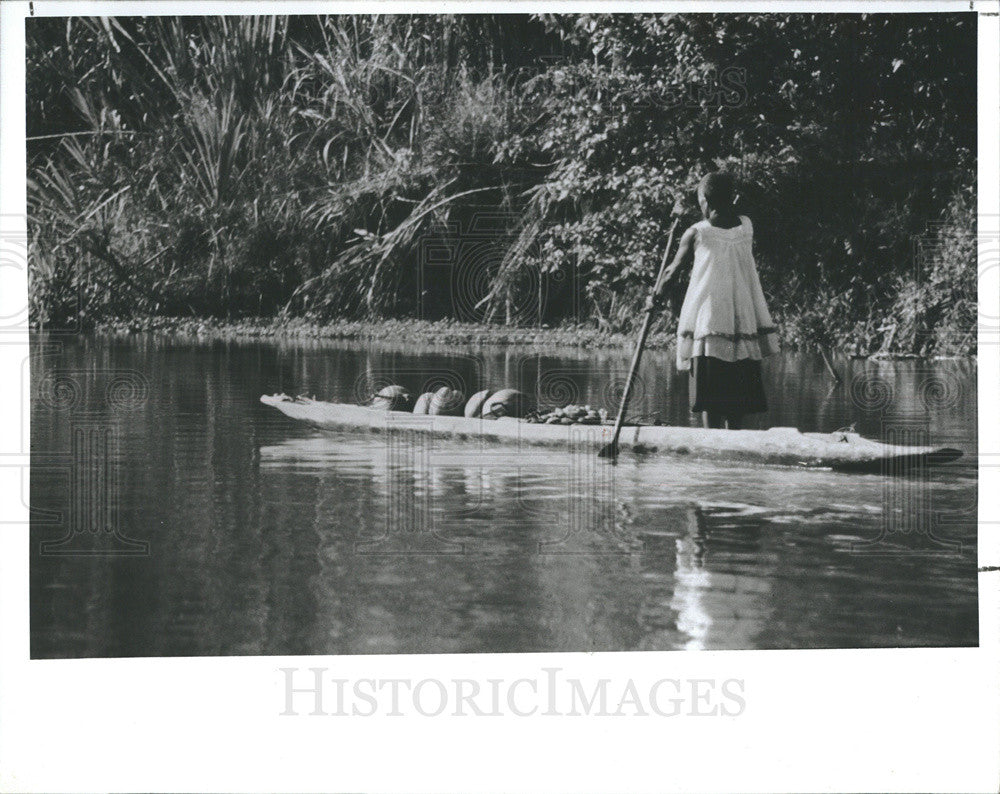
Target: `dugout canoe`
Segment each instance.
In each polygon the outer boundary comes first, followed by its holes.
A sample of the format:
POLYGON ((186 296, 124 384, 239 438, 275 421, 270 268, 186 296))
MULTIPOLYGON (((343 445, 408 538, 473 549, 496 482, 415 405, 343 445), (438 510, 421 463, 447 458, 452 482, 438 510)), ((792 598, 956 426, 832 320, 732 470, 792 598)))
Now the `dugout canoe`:
MULTIPOLYGON (((945 447, 892 445, 865 438, 854 432, 804 433, 795 428, 778 427, 765 430, 724 430, 652 425, 634 425, 623 428, 619 443, 621 454, 676 456, 822 468, 844 471, 896 474, 918 467, 948 463, 962 457, 962 451, 945 447)), ((276 394, 260 396, 261 402, 296 420, 324 430, 375 432, 410 431, 446 440, 484 442, 489 444, 541 447, 596 454, 610 440, 613 428, 608 425, 552 425, 531 423, 512 418, 489 419, 420 415, 276 394)))

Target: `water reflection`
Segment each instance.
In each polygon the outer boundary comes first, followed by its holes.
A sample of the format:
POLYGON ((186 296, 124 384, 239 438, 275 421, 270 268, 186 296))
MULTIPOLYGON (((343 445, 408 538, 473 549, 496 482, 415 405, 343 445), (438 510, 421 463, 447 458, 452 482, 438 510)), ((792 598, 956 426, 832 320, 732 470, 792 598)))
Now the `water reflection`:
MULTIPOLYGON (((829 647, 974 644, 977 640, 975 552, 975 369, 969 362, 838 362, 846 381, 831 393, 820 360, 787 355, 768 369, 772 408, 764 422, 828 431, 851 423, 874 437, 904 414, 934 439, 972 452, 968 459, 887 495, 882 477, 668 459, 600 466, 593 457, 349 434, 321 434, 295 425, 256 402, 260 392, 302 392, 348 401, 370 382, 451 377, 473 385, 519 378, 527 390, 599 405, 614 392, 614 377, 626 367, 625 354, 464 353, 295 343, 196 343, 139 338, 113 342, 80 337, 37 359, 32 371, 32 655, 50 656, 443 652, 829 647), (39 545, 80 526, 73 506, 71 454, 74 432, 97 423, 119 439, 110 457, 119 477, 113 512, 123 534, 151 545, 148 557, 42 556, 39 545), (879 542, 890 554, 858 554, 857 549, 887 527, 910 527, 879 542), (964 543, 961 554, 928 547, 928 520, 943 538, 964 543), (124 371, 140 373, 146 392, 109 388, 124 371), (892 517, 914 503, 932 518, 915 525, 892 517), (72 381, 69 391, 54 388, 60 377, 72 381), (884 391, 863 385, 874 374, 884 391)), ((647 359, 640 410, 687 423, 686 403, 665 353, 647 359)))
POLYGON ((726 511, 717 511, 713 514, 694 505, 685 511, 685 532, 676 539, 676 567, 673 573, 674 590, 670 605, 677 615, 677 628, 684 636, 682 647, 689 650, 758 647, 758 637, 771 619, 774 609, 771 582, 779 574, 780 558, 767 544, 767 523, 744 520, 739 523, 736 547, 742 554, 755 560, 754 566, 741 566, 734 571, 716 563, 715 554, 723 550, 726 544, 724 533, 711 528, 713 520, 725 522, 726 511))

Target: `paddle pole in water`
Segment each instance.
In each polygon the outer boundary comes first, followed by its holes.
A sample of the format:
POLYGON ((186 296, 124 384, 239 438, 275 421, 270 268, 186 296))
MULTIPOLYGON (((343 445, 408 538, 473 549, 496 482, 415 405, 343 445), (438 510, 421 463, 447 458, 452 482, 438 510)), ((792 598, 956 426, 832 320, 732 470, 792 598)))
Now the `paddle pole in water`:
MULTIPOLYGON (((651 327, 654 308, 652 305, 645 313, 640 333, 633 356, 615 423, 611 442, 603 447, 599 453, 599 457, 616 459, 618 452, 618 441, 623 425, 628 404, 637 374, 640 360, 651 327)), ((674 236, 680 218, 676 216, 669 230, 668 240, 659 271, 653 285, 651 296, 654 300, 660 289, 668 263, 674 236)))

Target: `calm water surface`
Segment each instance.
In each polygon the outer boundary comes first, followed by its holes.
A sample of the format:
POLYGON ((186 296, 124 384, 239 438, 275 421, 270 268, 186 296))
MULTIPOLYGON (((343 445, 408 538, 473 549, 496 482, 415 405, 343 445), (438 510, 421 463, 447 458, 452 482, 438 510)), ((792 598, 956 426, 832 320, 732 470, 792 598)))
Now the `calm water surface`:
MULTIPOLYGON (((901 428, 912 438, 962 448, 968 455, 956 464, 903 479, 685 460, 624 460, 614 467, 588 456, 479 447, 475 442, 416 445, 404 438, 324 433, 301 427, 258 402, 259 394, 285 391, 352 403, 376 385, 397 381, 416 391, 443 383, 465 387, 518 385, 552 403, 576 401, 611 407, 627 367, 628 352, 484 350, 475 353, 308 342, 210 342, 141 336, 117 340, 93 337, 37 338, 32 370, 32 507, 31 622, 33 657, 716 649, 970 645, 978 642, 976 555, 976 372, 974 362, 837 362, 845 381, 835 387, 817 357, 789 355, 765 362, 771 409, 759 425, 830 431, 849 425, 876 439, 901 428)), ((668 353, 650 353, 645 357, 635 414, 687 425, 686 394, 668 353)))

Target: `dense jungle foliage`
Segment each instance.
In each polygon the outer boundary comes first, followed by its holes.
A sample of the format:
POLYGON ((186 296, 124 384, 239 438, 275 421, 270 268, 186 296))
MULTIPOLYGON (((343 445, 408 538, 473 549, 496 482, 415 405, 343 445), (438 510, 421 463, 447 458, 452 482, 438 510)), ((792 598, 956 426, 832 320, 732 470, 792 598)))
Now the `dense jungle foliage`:
POLYGON ((680 200, 686 223, 699 219, 693 188, 707 169, 729 167, 740 180, 740 209, 753 219, 761 280, 786 343, 856 352, 973 353, 976 345, 976 19, 972 14, 690 14, 651 15, 278 17, 30 19, 27 23, 27 110, 31 312, 34 324, 78 327, 131 315, 337 319, 424 317, 511 324, 578 323, 620 331, 633 325, 665 245, 672 207, 680 200))

